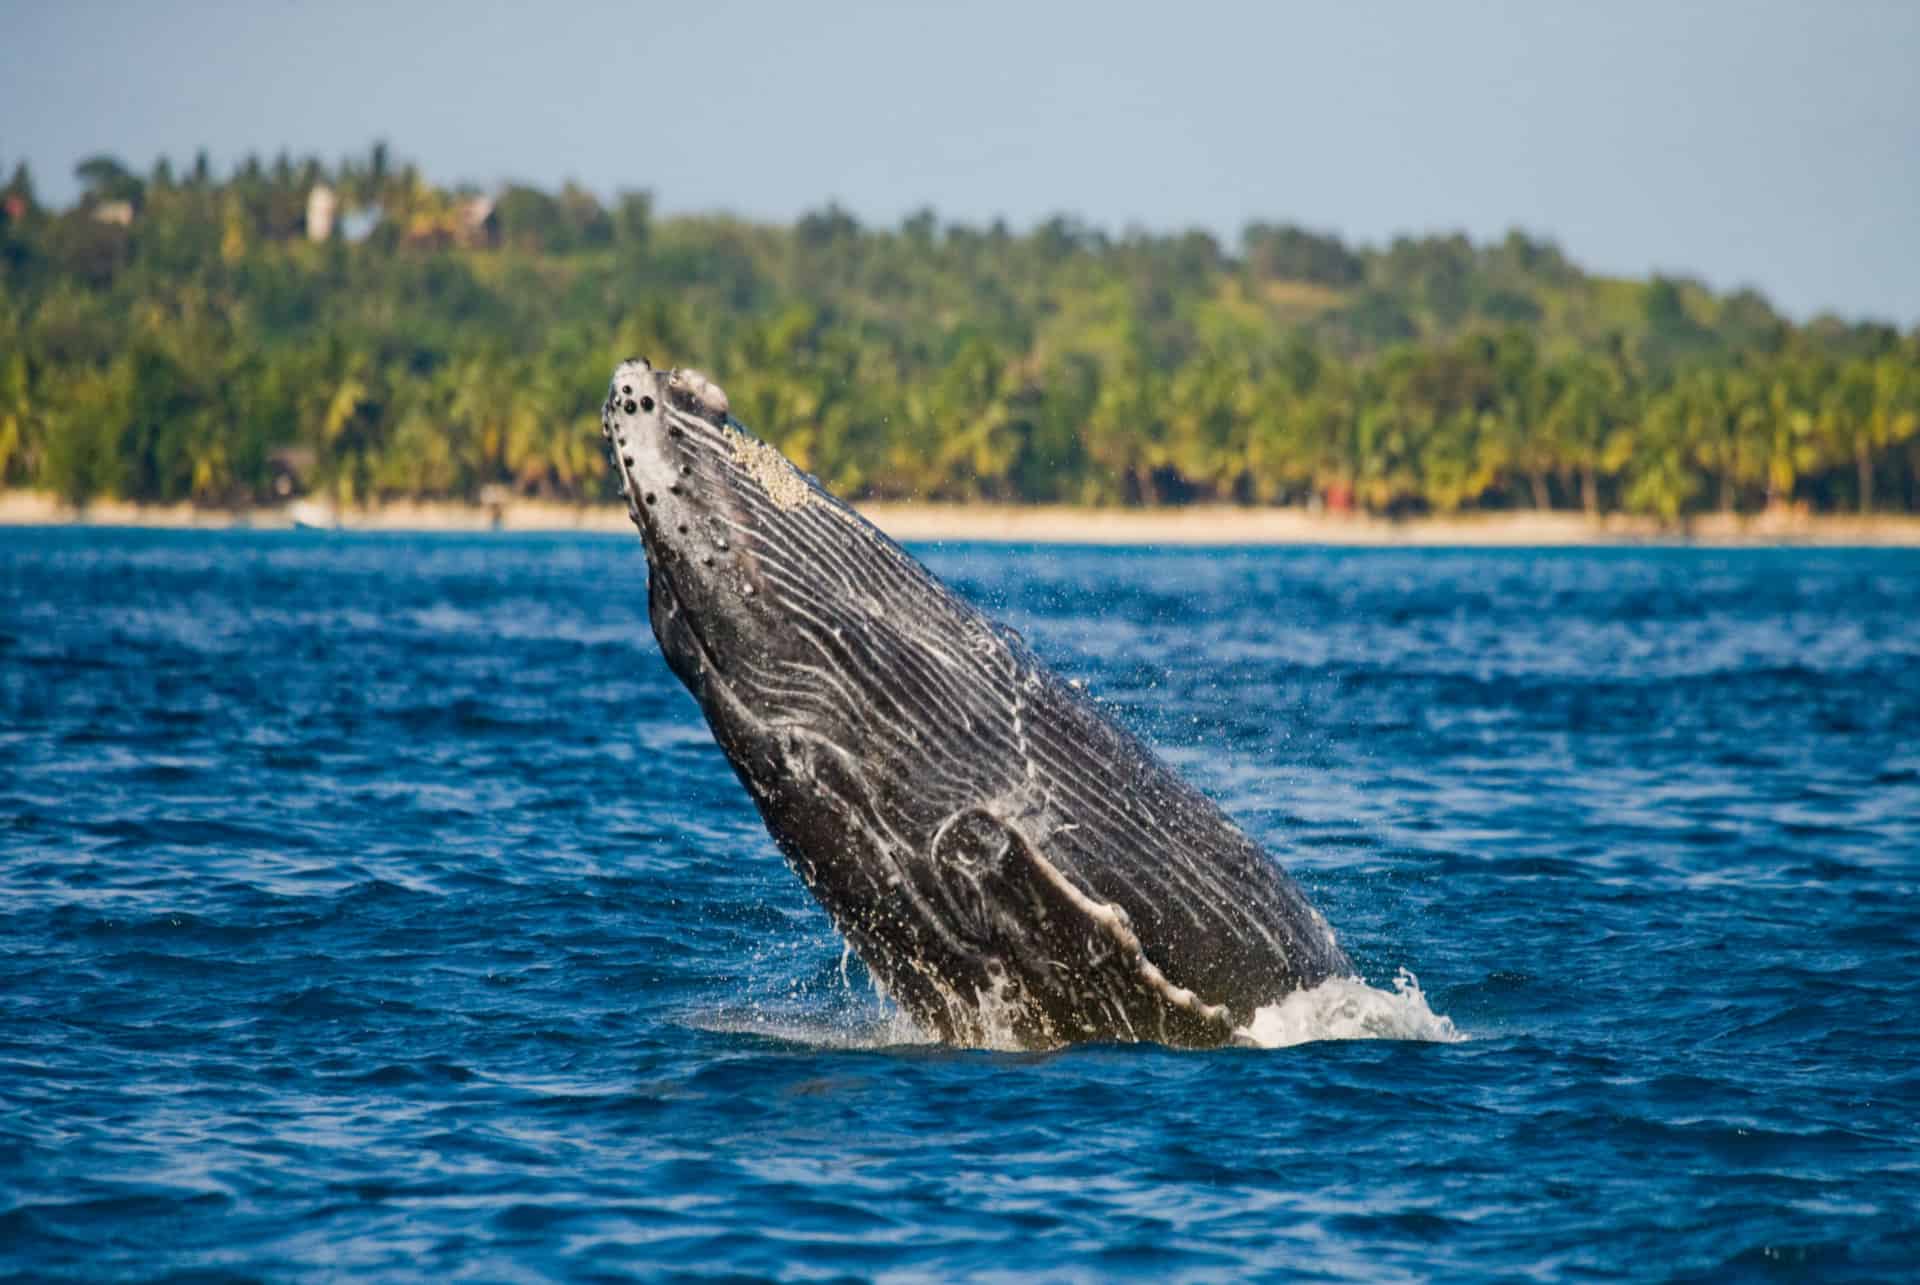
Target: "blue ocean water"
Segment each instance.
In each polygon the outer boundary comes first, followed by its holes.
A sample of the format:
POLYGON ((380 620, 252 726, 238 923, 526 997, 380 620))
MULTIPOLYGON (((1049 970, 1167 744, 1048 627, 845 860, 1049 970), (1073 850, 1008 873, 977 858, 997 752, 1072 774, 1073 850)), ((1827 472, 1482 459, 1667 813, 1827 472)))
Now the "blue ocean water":
POLYGON ((643 555, 634 539, 0 531, 0 1278, 526 1279, 651 1277, 1446 1278, 1902 1278, 1920 1263, 1920 559, 1899 551, 1175 551, 936 547, 924 558, 1096 692, 1284 859, 1381 992, 1403 968, 1465 1040, 1339 1039, 1202 1053, 1110 1046, 1020 1055, 926 1045, 888 1014, 775 850, 648 633, 643 555))

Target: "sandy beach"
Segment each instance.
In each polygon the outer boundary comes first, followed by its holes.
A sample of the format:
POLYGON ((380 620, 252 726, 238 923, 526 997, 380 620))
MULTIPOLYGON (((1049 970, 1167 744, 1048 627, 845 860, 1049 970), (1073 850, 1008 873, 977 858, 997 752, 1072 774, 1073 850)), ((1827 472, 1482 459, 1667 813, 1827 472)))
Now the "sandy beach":
MULTIPOLYGON (((1398 520, 1280 508, 1205 506, 1151 510, 897 502, 863 505, 860 510, 889 534, 908 542, 970 541, 1051 544, 1231 546, 1235 545, 1478 546, 1532 547, 1664 543, 1920 547, 1920 516, 1803 514, 1701 515, 1677 529, 1647 519, 1620 515, 1594 520, 1577 513, 1510 512, 1398 520)), ((311 502, 238 510, 98 501, 78 509, 42 492, 0 492, 0 526, 82 525, 187 528, 289 529, 302 525, 351 531, 628 532, 626 511, 614 505, 581 505, 519 500, 494 508, 451 502, 395 502, 338 511, 311 502)))

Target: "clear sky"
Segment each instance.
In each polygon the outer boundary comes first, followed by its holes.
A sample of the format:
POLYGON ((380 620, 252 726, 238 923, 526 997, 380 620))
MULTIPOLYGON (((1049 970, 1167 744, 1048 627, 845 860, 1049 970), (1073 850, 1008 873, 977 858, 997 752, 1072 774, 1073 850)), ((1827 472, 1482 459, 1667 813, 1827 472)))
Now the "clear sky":
POLYGON ((1065 210, 1106 228, 1203 226, 1231 238, 1248 219, 1292 221, 1375 244, 1397 233, 1460 229, 1484 240, 1515 226, 1550 237, 1596 272, 1694 274, 1719 287, 1755 284, 1787 311, 1920 322, 1920 4, 1912 0, 1396 3, 1366 0, 1230 5, 1184 0, 1070 6, 981 0, 938 6, 851 3, 503 4, 441 0, 109 4, 86 0, 0 0, 0 165, 26 158, 49 199, 70 200, 76 160, 106 150, 143 169, 161 152, 182 160, 203 144, 223 167, 249 149, 339 156, 383 137, 437 181, 577 180, 594 189, 651 188, 665 211, 721 208, 778 220, 836 199, 865 220, 889 222, 927 203, 949 219, 1031 221, 1065 210))

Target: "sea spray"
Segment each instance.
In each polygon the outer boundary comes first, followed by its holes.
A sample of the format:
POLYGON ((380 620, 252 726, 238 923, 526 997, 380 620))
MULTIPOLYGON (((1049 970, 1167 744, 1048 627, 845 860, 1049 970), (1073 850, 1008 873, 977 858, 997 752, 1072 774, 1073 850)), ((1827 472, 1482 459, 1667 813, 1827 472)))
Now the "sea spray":
POLYGON ((1454 1043, 1467 1038, 1447 1016, 1432 1011, 1415 975, 1403 967, 1397 971, 1391 992, 1371 986, 1357 978, 1331 978, 1314 987, 1292 992, 1276 1003, 1260 1007, 1250 1023, 1235 1033, 1246 1045, 1263 1048, 1279 1048, 1317 1041, 1378 1039, 1454 1043))
MULTIPOLYGON (((1447 1016, 1433 1011, 1416 975, 1402 966, 1386 990, 1356 978, 1337 978, 1291 993, 1276 1002, 1259 1008, 1250 1022, 1236 1032, 1236 1043, 1243 1048, 1278 1049, 1322 1041, 1371 1040, 1458 1043, 1470 1038, 1447 1016)), ((749 1003, 744 1009, 728 1008, 696 1016, 689 1024, 716 1033, 746 1034, 816 1047, 876 1049, 938 1042, 887 998, 877 984, 865 995, 843 973, 841 990, 808 1001, 800 999, 800 986, 790 987, 788 1003, 749 1003)), ((1015 1051, 1021 1049, 1001 996, 981 1007, 986 1017, 979 1038, 966 1046, 993 1051, 1015 1051)))

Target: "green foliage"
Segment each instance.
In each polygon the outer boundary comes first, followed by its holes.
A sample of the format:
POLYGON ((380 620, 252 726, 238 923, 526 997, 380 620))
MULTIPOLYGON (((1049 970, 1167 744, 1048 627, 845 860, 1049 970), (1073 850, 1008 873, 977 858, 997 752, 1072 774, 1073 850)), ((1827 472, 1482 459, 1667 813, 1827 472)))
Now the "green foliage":
POLYGON ((0 192, 0 485, 46 487, 79 502, 97 496, 244 505, 304 487, 345 502, 512 492, 584 501, 610 496, 595 426, 607 371, 629 353, 705 367, 728 387, 737 414, 832 486, 854 495, 1112 504, 1349 502, 1383 514, 1520 507, 1642 512, 1676 524, 1697 511, 1920 507, 1920 335, 1829 318, 1793 326, 1751 289, 1720 296, 1689 280, 1620 281, 1583 275, 1555 246, 1515 233, 1490 246, 1447 235, 1360 249, 1294 226, 1254 223, 1231 254, 1206 233, 1112 235, 1062 215, 1028 232, 942 224, 930 209, 882 229, 830 204, 783 228, 716 216, 659 218, 649 193, 623 193, 609 210, 582 188, 506 187, 490 205, 431 185, 381 145, 336 167, 290 157, 250 158, 222 183, 201 156, 180 171, 161 161, 144 178, 109 156, 82 163, 83 199, 67 212, 42 210, 23 167, 0 192), (339 194, 341 234, 307 240, 308 195, 322 182, 339 194))

